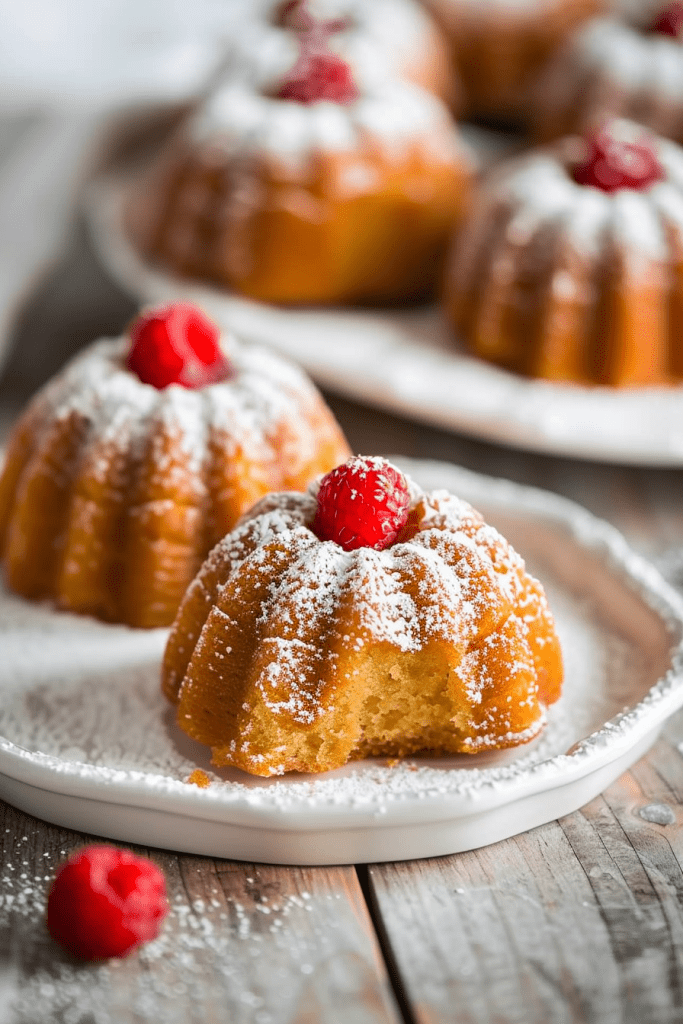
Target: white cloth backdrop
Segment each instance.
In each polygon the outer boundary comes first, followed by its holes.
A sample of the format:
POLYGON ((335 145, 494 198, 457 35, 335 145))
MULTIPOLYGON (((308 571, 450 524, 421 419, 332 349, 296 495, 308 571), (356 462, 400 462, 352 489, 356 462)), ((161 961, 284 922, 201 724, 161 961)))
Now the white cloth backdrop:
POLYGON ((13 315, 36 275, 57 254, 97 141, 110 118, 143 107, 185 99, 198 91, 217 66, 236 19, 250 0, 0 0, 0 368, 13 315))

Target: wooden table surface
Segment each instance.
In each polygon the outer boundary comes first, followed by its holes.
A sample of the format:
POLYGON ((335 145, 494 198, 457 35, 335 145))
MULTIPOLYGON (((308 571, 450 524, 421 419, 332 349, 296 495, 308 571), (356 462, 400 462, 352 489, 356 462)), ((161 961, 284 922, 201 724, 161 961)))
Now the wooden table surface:
MULTIPOLYGON (((45 896, 57 864, 90 837, 56 828, 0 804, 0 1024, 381 1024, 537 1024, 579 1022, 662 1024, 683 1020, 683 714, 672 720, 650 753, 599 797, 576 813, 489 848, 437 859, 354 867, 296 868, 252 864, 144 850, 165 870, 172 908, 161 937, 126 960, 82 966, 53 946, 44 926, 45 896)), ((654 560, 673 583, 683 586, 683 471, 617 467, 533 455, 456 436, 327 396, 356 451, 441 459, 566 494, 618 526, 637 549, 654 560)), ((13 407, 73 349, 101 331, 115 331, 132 313, 129 302, 103 279, 76 219, 63 257, 34 287, 14 326, 12 357, 0 387, 0 422, 10 420, 13 407)))

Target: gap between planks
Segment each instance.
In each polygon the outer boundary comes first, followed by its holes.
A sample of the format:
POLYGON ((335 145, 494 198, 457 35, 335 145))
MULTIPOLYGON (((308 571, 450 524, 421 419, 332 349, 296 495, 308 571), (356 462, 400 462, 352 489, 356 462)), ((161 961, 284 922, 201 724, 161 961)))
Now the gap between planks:
POLYGON ((172 908, 160 937, 126 959, 93 965, 77 963, 52 943, 44 924, 46 894, 57 865, 74 849, 88 841, 102 842, 45 824, 0 803, 0 1024, 145 1024, 151 1020, 171 1024, 402 1024, 383 959, 354 867, 294 868, 214 860, 156 850, 140 850, 164 869, 172 908))

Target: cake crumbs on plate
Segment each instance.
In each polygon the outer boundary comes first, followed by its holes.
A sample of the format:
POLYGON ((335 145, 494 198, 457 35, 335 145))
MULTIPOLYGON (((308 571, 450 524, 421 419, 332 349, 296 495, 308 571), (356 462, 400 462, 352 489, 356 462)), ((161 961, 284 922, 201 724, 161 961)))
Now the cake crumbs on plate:
POLYGON ((185 782, 190 785, 195 785, 203 789, 210 787, 211 781, 209 775, 201 769, 195 769, 187 778, 185 782))

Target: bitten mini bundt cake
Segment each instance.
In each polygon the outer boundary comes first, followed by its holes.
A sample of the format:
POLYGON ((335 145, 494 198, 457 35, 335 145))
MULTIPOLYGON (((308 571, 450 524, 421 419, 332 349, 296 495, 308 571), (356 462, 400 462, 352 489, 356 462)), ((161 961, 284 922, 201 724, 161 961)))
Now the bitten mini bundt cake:
POLYGON ((643 9, 639 23, 620 22, 615 18, 594 18, 570 37, 545 68, 532 92, 530 106, 534 131, 540 139, 552 139, 566 134, 581 133, 601 126, 606 119, 616 116, 634 119, 662 135, 683 143, 683 3, 678 0, 653 11, 643 9))
POLYGON ((446 39, 434 20, 418 0, 267 0, 251 0, 242 32, 231 42, 234 48, 257 62, 271 61, 276 75, 289 68, 297 57, 296 32, 308 30, 314 21, 328 29, 330 48, 353 67, 367 68, 380 59, 395 76, 415 83, 450 103, 454 97, 455 86, 446 39))
POLYGON ((445 105, 423 89, 374 70, 371 82, 356 81, 347 63, 321 45, 318 32, 300 33, 301 57, 274 78, 268 61, 267 74, 251 61, 225 81, 189 119, 134 190, 127 216, 131 236, 146 255, 184 274, 209 279, 254 299, 283 303, 397 302, 419 297, 432 290, 441 271, 449 230, 461 215, 467 200, 472 172, 471 156, 456 132, 445 105))
POLYGON ((465 502, 444 491, 424 493, 384 459, 358 457, 334 470, 306 492, 268 495, 214 549, 184 598, 169 638, 163 664, 163 691, 177 706, 177 723, 191 737, 211 747, 215 766, 235 766, 256 775, 325 771, 369 755, 403 756, 421 751, 448 754, 506 748, 532 740, 545 724, 545 710, 560 694, 563 660, 543 589, 502 536, 465 502))
POLYGON ((0 554, 9 588, 29 599, 51 599, 62 608, 136 626, 151 627, 171 624, 185 591, 207 553, 248 507, 272 489, 299 488, 349 454, 346 442, 318 392, 301 371, 276 355, 228 335, 219 343, 218 329, 195 307, 179 304, 142 315, 132 326, 131 337, 99 341, 78 356, 33 399, 12 434, 0 480, 0 554))
POLYGON ((527 120, 527 92, 537 73, 573 28, 605 7, 605 0, 426 0, 426 4, 445 31, 450 41, 453 62, 463 93, 462 101, 467 114, 492 118, 509 118, 527 120))
POLYGON ((444 307, 451 324, 472 351, 483 358, 520 373, 556 381, 621 386, 670 384, 683 379, 683 150, 670 141, 655 137, 631 122, 613 121, 586 141, 576 136, 504 164, 484 183, 453 250, 446 278, 444 307))

